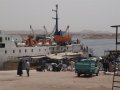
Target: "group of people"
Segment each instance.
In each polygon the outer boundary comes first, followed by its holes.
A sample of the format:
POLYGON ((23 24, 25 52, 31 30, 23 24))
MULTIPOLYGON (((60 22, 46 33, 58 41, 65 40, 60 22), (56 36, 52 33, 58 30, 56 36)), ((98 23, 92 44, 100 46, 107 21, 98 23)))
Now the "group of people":
POLYGON ((115 64, 117 64, 119 70, 119 62, 115 62, 116 58, 114 55, 109 55, 105 57, 103 57, 102 61, 104 73, 109 72, 113 72, 115 68, 115 64))
POLYGON ((22 60, 20 60, 18 64, 17 75, 22 76, 23 74, 23 65, 25 65, 26 72, 28 77, 29 77, 30 64, 30 63, 27 59, 25 62, 22 60))

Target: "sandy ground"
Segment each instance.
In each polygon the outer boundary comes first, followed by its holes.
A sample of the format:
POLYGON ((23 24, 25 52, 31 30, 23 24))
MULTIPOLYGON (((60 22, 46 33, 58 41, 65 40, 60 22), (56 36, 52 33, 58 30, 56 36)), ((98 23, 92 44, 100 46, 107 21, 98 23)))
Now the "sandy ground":
MULTIPOLYGON (((74 72, 67 71, 65 72, 38 72, 34 70, 31 70, 30 73, 30 77, 27 77, 26 74, 25 70, 24 73, 22 77, 17 76, 16 73, 17 71, 15 70, 11 70, 13 71, 0 71, 0 90, 111 90, 112 84, 112 75, 103 75, 103 72, 100 72, 99 76, 87 77, 82 77, 82 76, 78 78, 74 72)), ((114 90, 118 90, 120 89, 116 89, 114 90)))

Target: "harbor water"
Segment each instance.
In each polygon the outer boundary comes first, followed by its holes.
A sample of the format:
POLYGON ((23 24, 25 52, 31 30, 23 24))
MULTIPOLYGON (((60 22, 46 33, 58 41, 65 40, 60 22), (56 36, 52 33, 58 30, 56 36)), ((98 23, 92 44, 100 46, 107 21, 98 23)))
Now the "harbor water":
MULTIPOLYGON (((82 39, 81 42, 83 44, 88 46, 88 47, 93 49, 94 51, 94 55, 97 56, 104 56, 105 53, 103 52, 106 50, 116 50, 116 43, 115 45, 116 41, 115 39, 82 39)), ((120 45, 118 45, 118 50, 120 50, 120 45)))

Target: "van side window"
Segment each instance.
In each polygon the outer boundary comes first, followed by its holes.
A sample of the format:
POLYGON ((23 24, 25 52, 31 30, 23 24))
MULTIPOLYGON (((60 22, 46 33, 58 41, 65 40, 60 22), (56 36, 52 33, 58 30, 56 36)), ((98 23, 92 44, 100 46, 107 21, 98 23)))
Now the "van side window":
POLYGON ((0 42, 2 42, 2 37, 0 37, 0 42))

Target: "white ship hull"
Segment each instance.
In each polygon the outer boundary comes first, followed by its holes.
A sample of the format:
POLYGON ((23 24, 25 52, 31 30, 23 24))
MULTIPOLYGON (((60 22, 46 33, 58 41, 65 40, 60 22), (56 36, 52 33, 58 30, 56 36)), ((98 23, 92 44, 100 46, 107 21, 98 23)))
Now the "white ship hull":
POLYGON ((17 47, 16 42, 21 42, 22 40, 20 36, 10 35, 1 34, 0 37, 0 67, 3 67, 3 63, 7 61, 16 59, 17 57, 30 56, 44 56, 42 55, 46 56, 50 54, 56 53, 67 52, 82 52, 81 45, 79 44, 74 44, 63 46, 57 46, 59 45, 55 46, 38 46, 32 47, 22 46, 18 46, 17 47))

